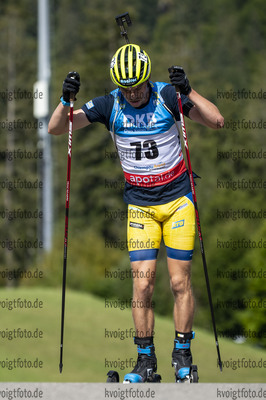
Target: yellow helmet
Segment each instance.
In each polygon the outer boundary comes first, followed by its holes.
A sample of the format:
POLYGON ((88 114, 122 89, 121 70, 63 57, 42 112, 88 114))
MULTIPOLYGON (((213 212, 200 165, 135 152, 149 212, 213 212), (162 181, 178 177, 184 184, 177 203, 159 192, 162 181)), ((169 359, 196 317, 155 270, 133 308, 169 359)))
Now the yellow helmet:
POLYGON ((151 70, 151 62, 148 54, 137 45, 133 44, 126 44, 118 49, 112 59, 110 67, 110 75, 113 82, 117 85, 124 88, 130 87, 134 87, 142 83, 147 80, 150 76, 151 70))

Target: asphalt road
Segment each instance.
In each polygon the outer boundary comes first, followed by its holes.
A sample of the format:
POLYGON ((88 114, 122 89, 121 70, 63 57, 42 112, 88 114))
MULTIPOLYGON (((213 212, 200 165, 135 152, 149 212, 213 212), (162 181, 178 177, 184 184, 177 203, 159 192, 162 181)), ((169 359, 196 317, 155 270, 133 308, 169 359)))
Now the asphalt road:
POLYGON ((165 384, 161 383, 147 384, 136 384, 128 385, 112 383, 36 383, 21 382, 19 383, 11 382, 0 382, 0 400, 27 399, 58 400, 102 400, 113 399, 117 400, 136 399, 175 400, 173 399, 188 400, 206 400, 227 399, 231 400, 246 399, 266 399, 266 383, 250 384, 241 383, 237 384, 210 384, 206 383, 188 384, 165 384))

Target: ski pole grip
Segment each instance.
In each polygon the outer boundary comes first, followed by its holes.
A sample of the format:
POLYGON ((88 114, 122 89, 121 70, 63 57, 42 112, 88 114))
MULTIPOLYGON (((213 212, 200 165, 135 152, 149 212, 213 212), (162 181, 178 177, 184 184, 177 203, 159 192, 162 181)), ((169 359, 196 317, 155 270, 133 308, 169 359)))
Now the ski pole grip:
MULTIPOLYGON (((174 66, 171 67, 169 67, 168 70, 169 74, 170 74, 176 70, 178 68, 174 66)), ((175 89, 177 93, 180 93, 180 89, 178 85, 174 85, 175 89)))
POLYGON ((70 101, 72 101, 72 103, 75 99, 75 93, 74 92, 70 92, 70 101))
POLYGON ((117 23, 119 26, 123 26, 124 22, 125 23, 129 26, 132 25, 131 19, 128 12, 121 14, 116 16, 115 18, 117 23))

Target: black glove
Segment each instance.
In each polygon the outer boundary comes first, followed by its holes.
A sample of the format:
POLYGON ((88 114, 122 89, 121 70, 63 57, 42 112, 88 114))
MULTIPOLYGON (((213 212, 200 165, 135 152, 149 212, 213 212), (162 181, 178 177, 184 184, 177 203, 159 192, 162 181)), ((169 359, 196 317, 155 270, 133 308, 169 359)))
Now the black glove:
POLYGON ((177 66, 173 66, 169 68, 168 69, 169 73, 169 77, 172 85, 177 86, 178 86, 179 90, 181 94, 188 95, 191 91, 192 90, 190 84, 189 86, 189 81, 182 67, 177 66))
MULTIPOLYGON (((75 96, 78 93, 80 85, 80 76, 78 72, 72 71, 73 72, 69 72, 66 78, 63 83, 63 92, 62 96, 64 101, 69 102, 70 102, 70 93, 74 93, 75 96)), ((76 97, 73 99, 76 100, 76 97)))

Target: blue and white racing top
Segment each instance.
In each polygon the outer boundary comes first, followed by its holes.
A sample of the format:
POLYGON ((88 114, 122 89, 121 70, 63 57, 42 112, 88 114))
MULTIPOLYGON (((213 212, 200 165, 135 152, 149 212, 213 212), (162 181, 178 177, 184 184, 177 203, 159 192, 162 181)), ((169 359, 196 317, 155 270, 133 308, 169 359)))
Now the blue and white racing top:
MULTIPOLYGON (((174 86, 161 82, 150 82, 150 96, 148 102, 140 108, 135 108, 128 103, 118 88, 108 95, 95 98, 86 103, 82 108, 90 122, 99 122, 104 123, 110 132, 116 146, 125 178, 124 200, 128 203, 139 205, 162 204, 166 203, 184 195, 191 191, 190 184, 182 152, 179 134, 173 118, 180 124, 177 98, 174 86)), ((184 113, 187 117, 193 105, 186 96, 181 96, 184 113)))

